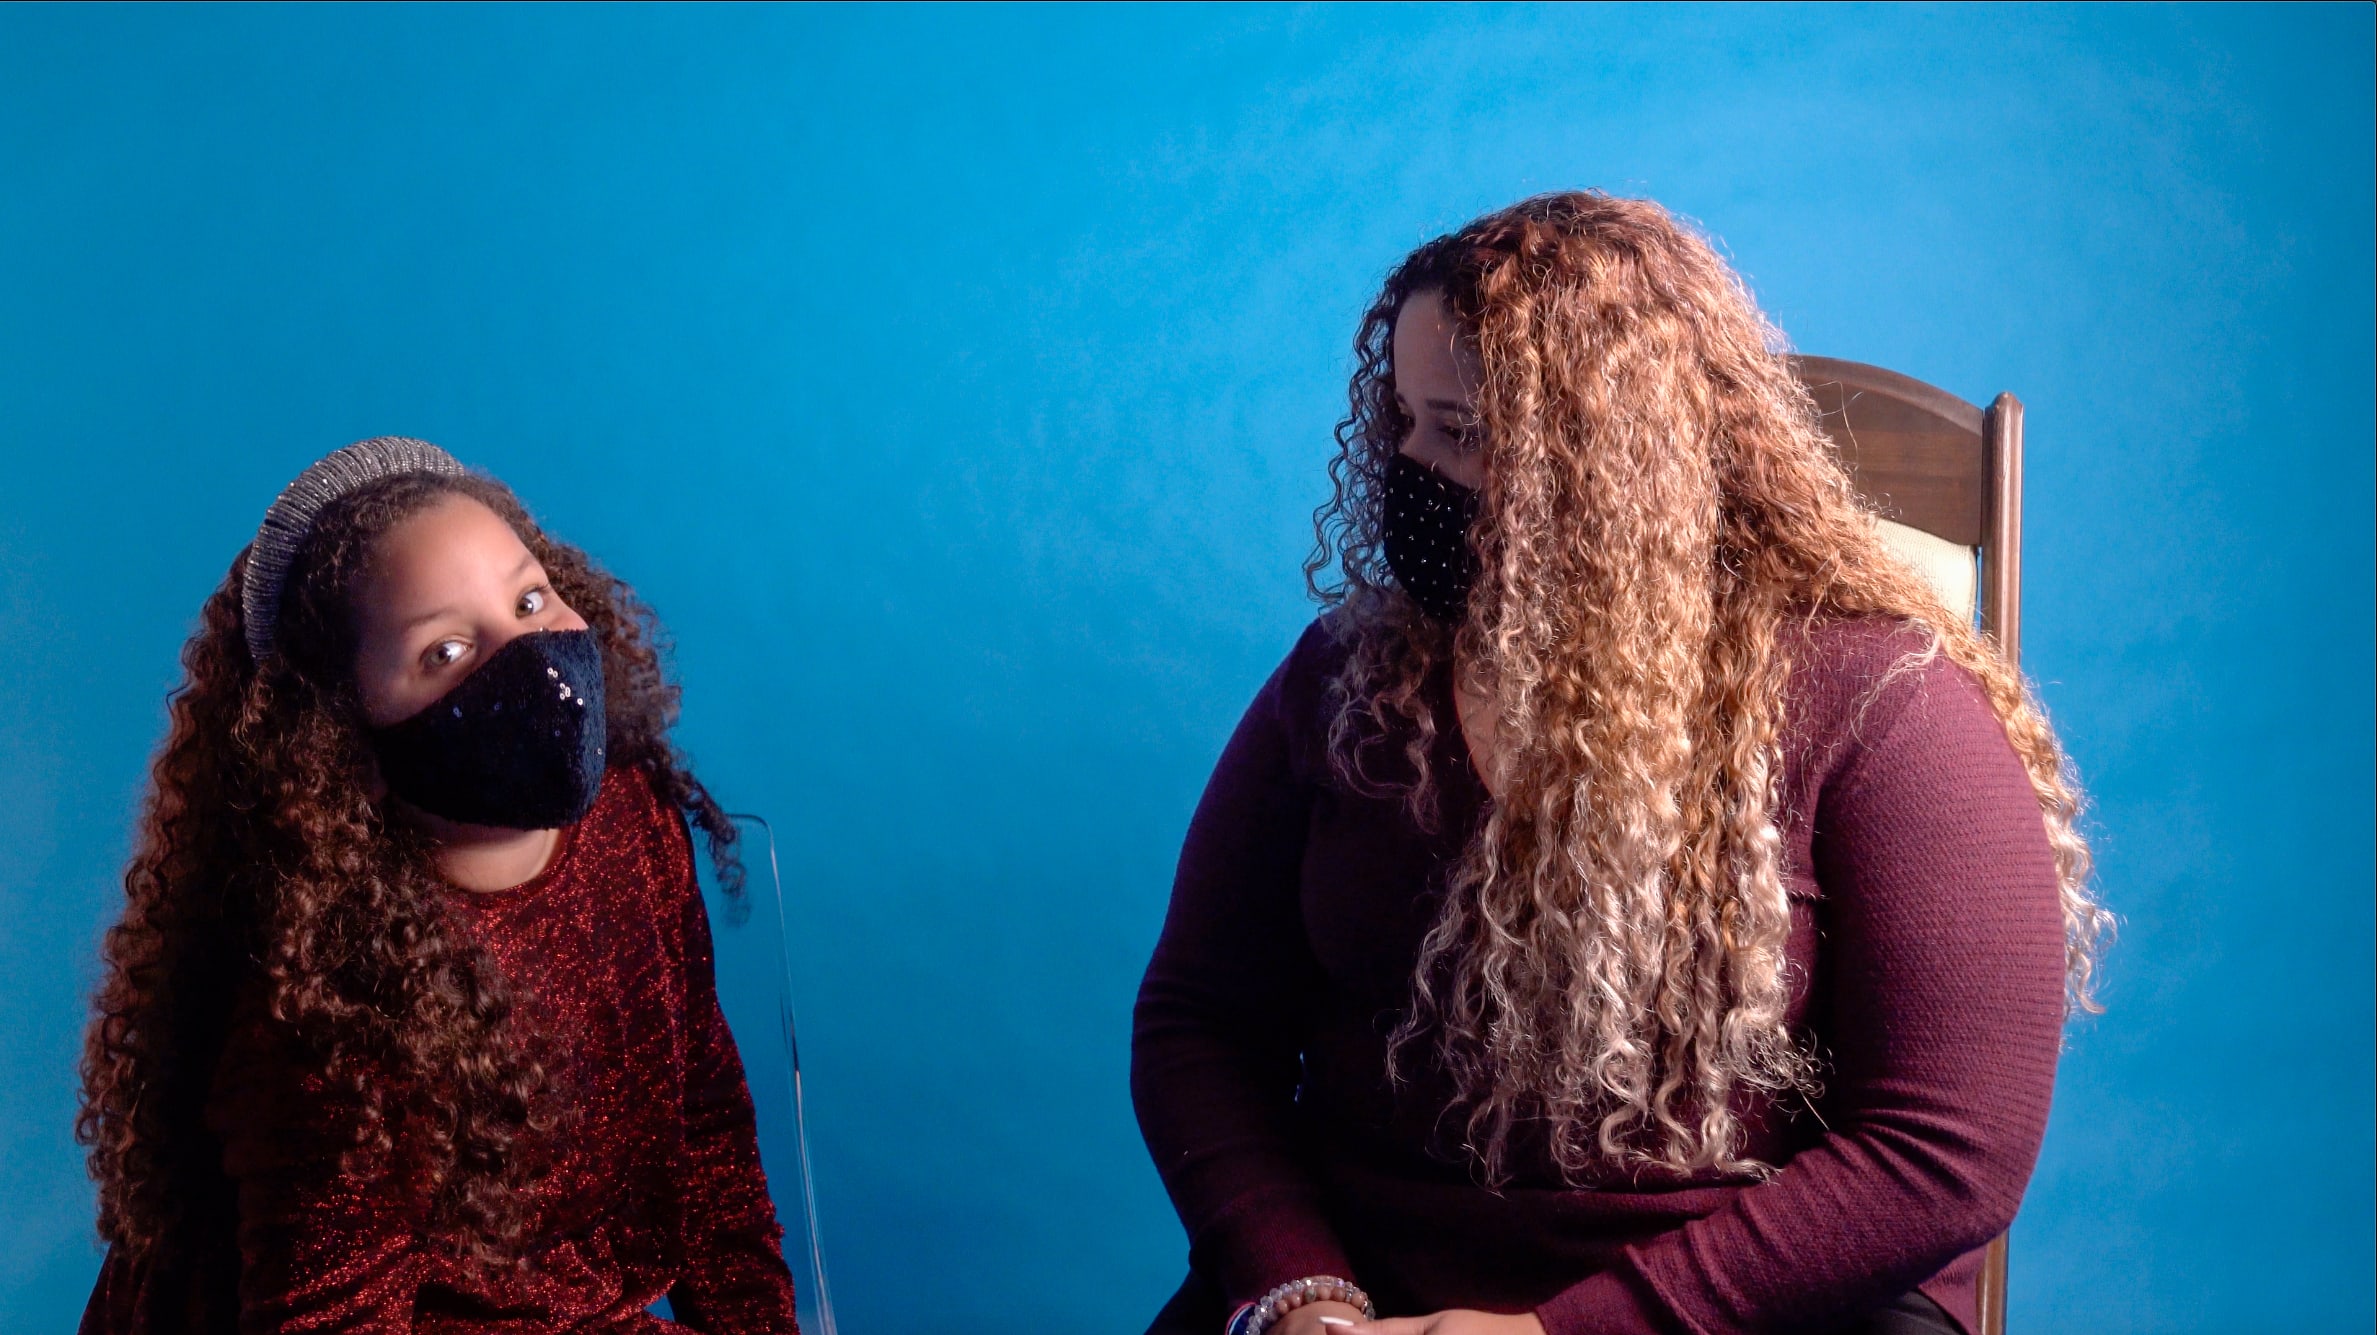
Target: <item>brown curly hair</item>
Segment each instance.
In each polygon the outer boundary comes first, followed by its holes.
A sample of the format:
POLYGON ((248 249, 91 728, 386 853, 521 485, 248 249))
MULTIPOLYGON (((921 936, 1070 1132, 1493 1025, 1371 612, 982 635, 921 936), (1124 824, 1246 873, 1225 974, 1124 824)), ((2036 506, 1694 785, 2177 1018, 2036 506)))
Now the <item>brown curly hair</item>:
POLYGON ((1777 633, 1789 619, 1882 613, 1922 628, 1930 644, 1900 671, 1942 655, 1977 678, 2028 770, 2060 873, 2070 1005, 2090 1009, 2090 970, 2111 919, 2089 893, 2089 851, 2074 826, 2081 798, 2054 735, 2014 667, 1885 548, 1786 359, 1786 345, 1712 246, 1655 203, 1581 191, 1532 198, 1423 245, 1394 270, 1360 324, 1354 377, 1306 580, 1350 648, 1334 687, 1331 754, 1345 780, 1366 787, 1365 742, 1405 727, 1411 809, 1431 820, 1433 719, 1422 686, 1449 659, 1491 705, 1503 747, 1495 806, 1456 867, 1413 974, 1411 1007, 1390 1043, 1391 1068, 1426 1033, 1468 1112, 1466 1142, 1488 1182, 1503 1182, 1513 1126, 1539 1118, 1559 1172, 1574 1183, 1602 1166, 1763 1174, 1769 1167, 1739 1157, 1736 1094, 1810 1090, 1810 1057, 1785 1023, 1788 915, 1775 821, 1787 662, 1777 633), (1396 586, 1383 558, 1385 468, 1413 427, 1396 400, 1391 338, 1406 300, 1439 293, 1477 357, 1486 478, 1472 541, 1480 566, 1463 625, 1437 626, 1396 586))
POLYGON ((230 1198, 201 1115, 239 989, 262 987, 271 1019, 320 1064, 332 1088, 357 1110, 349 1166, 388 1172, 398 1161, 426 1175, 437 1242, 486 1265, 512 1264, 523 1240, 522 1189, 537 1171, 536 1143, 568 1114, 541 1045, 497 966, 446 911, 447 889, 422 835, 390 820, 371 796, 372 761, 353 671, 356 646, 349 596, 382 534, 445 498, 468 497, 505 518, 602 646, 610 766, 634 768, 705 833, 725 891, 741 890, 734 826, 669 742, 680 696, 663 671, 657 622, 633 592, 578 549, 544 534, 510 490, 489 478, 405 474, 362 488, 326 508, 288 574, 273 654, 258 664, 245 645, 240 593, 246 552, 207 601, 182 657, 187 678, 169 697, 170 730, 157 756, 125 881, 127 905, 103 943, 104 971, 85 1045, 77 1135, 99 1188, 99 1234, 136 1258, 176 1253, 230 1198))

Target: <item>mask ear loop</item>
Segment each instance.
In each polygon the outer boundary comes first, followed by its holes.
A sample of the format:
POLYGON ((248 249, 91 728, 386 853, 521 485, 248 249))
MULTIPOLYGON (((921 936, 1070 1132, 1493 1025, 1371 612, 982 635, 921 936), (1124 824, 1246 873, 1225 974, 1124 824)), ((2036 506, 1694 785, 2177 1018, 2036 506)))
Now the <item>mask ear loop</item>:
POLYGON ((727 813, 729 820, 754 824, 765 836, 777 926, 778 997, 783 1039, 790 1059, 790 1084, 802 1201, 820 1335, 837 1335, 821 1242, 811 1152, 806 1128, 803 1083, 795 1018, 784 900, 775 836, 768 820, 752 813, 727 813))

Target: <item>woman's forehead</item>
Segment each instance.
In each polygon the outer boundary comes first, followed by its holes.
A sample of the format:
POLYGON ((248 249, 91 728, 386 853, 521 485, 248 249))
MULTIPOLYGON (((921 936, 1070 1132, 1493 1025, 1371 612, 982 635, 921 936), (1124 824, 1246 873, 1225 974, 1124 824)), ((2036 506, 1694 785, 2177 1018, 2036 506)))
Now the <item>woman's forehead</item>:
POLYGON ((1395 321, 1392 351, 1396 382, 1414 408, 1421 406, 1414 393, 1466 398, 1477 381, 1475 354, 1461 334, 1446 305, 1441 291, 1423 288, 1405 300, 1395 321))

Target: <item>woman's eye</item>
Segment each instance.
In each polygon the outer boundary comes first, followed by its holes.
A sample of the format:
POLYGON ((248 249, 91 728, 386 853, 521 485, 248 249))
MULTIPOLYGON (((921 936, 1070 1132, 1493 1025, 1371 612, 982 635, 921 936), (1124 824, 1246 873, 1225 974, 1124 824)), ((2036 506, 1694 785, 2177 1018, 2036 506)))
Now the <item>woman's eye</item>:
POLYGON ((448 639, 439 642, 431 647, 423 657, 425 667, 434 670, 450 666, 467 653, 467 645, 459 639, 448 639))
POLYGON ((549 597, 547 590, 541 587, 528 590, 522 594, 518 607, 518 614, 524 617, 537 615, 546 607, 549 597))

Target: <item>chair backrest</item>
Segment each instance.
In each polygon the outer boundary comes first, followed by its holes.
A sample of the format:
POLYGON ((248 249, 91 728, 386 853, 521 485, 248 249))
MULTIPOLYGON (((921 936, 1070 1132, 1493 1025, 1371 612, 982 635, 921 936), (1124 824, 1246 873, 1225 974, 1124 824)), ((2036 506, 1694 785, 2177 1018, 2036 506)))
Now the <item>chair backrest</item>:
MULTIPOLYGON (((1798 357, 1794 369, 1816 399, 1825 427, 1861 495, 1884 516, 1883 537, 1938 588, 1951 607, 1973 614, 2009 662, 2019 661, 2022 404, 2010 393, 2001 393, 1986 410, 1922 381, 1872 365, 1830 358, 1798 357)), ((1979 1335, 2004 1335, 2008 1240, 2002 1236, 1988 1244, 1978 1282, 1979 1335)))
MULTIPOLYGON (((1975 595, 1963 600, 2010 661, 2018 658, 2022 404, 2009 393, 2002 393, 1986 411, 1934 386, 1876 366, 1831 358, 1795 357, 1797 373, 1816 398, 1826 428, 1861 494, 1900 529, 1884 528, 1885 536, 1929 575, 1939 568, 1946 543, 1970 550, 1977 560, 1975 595)), ((1935 574, 1934 583, 1947 595, 1955 589, 1935 574)))

